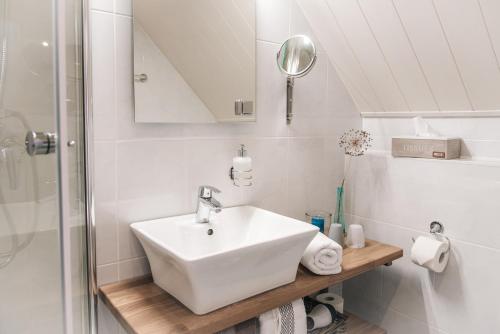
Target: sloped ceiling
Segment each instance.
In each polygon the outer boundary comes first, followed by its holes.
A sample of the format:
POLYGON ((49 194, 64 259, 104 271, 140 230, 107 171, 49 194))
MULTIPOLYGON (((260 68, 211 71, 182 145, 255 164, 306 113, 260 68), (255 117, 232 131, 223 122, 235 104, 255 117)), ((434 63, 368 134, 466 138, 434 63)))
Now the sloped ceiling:
POLYGON ((496 0, 297 0, 328 56, 339 72, 362 114, 367 115, 385 115, 410 113, 429 114, 494 114, 500 112, 500 1, 496 0))

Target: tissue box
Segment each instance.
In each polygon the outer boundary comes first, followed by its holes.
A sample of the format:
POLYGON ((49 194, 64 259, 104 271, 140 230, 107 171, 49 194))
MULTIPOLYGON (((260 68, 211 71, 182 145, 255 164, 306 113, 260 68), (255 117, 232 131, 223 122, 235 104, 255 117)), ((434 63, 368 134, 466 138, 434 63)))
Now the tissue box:
POLYGON ((461 145, 461 138, 453 138, 437 137, 433 138, 413 137, 392 137, 392 155, 395 157, 410 157, 436 159, 456 159, 460 157, 461 145))

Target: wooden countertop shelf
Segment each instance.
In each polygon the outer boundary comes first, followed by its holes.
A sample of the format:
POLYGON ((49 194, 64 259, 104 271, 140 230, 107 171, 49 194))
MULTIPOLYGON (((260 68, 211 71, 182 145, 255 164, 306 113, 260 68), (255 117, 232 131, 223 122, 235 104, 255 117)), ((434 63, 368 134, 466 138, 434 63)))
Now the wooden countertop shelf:
POLYGON ((262 313, 335 284, 342 282, 382 265, 388 264, 404 255, 402 249, 367 239, 367 246, 362 249, 344 249, 342 272, 336 275, 320 276, 314 274, 300 265, 297 275, 296 281, 241 301, 204 315, 196 315, 167 293, 152 282, 151 277, 136 279, 114 283, 103 286, 99 289, 99 295, 115 316, 129 333, 136 334, 206 334, 216 332, 257 316, 262 313))

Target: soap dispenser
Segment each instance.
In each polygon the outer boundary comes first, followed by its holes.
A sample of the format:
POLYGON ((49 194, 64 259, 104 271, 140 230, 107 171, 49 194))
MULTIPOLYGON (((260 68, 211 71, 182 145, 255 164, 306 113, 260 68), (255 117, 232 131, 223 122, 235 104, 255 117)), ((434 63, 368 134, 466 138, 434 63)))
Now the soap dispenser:
POLYGON ((234 185, 239 187, 246 186, 252 186, 252 159, 247 156, 247 152, 245 148, 245 145, 241 144, 241 146, 236 157, 233 158, 233 162, 232 166, 230 170, 230 177, 233 181, 234 185))

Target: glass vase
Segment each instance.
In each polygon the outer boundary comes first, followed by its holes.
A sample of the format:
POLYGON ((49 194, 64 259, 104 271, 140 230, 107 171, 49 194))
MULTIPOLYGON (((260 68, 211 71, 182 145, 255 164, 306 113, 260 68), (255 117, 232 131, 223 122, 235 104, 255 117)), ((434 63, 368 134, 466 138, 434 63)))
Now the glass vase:
POLYGON ((342 227, 345 234, 346 230, 346 227, 344 213, 344 188, 345 187, 341 186, 336 188, 338 189, 337 190, 336 195, 337 195, 336 206, 334 217, 334 223, 342 225, 342 227))

